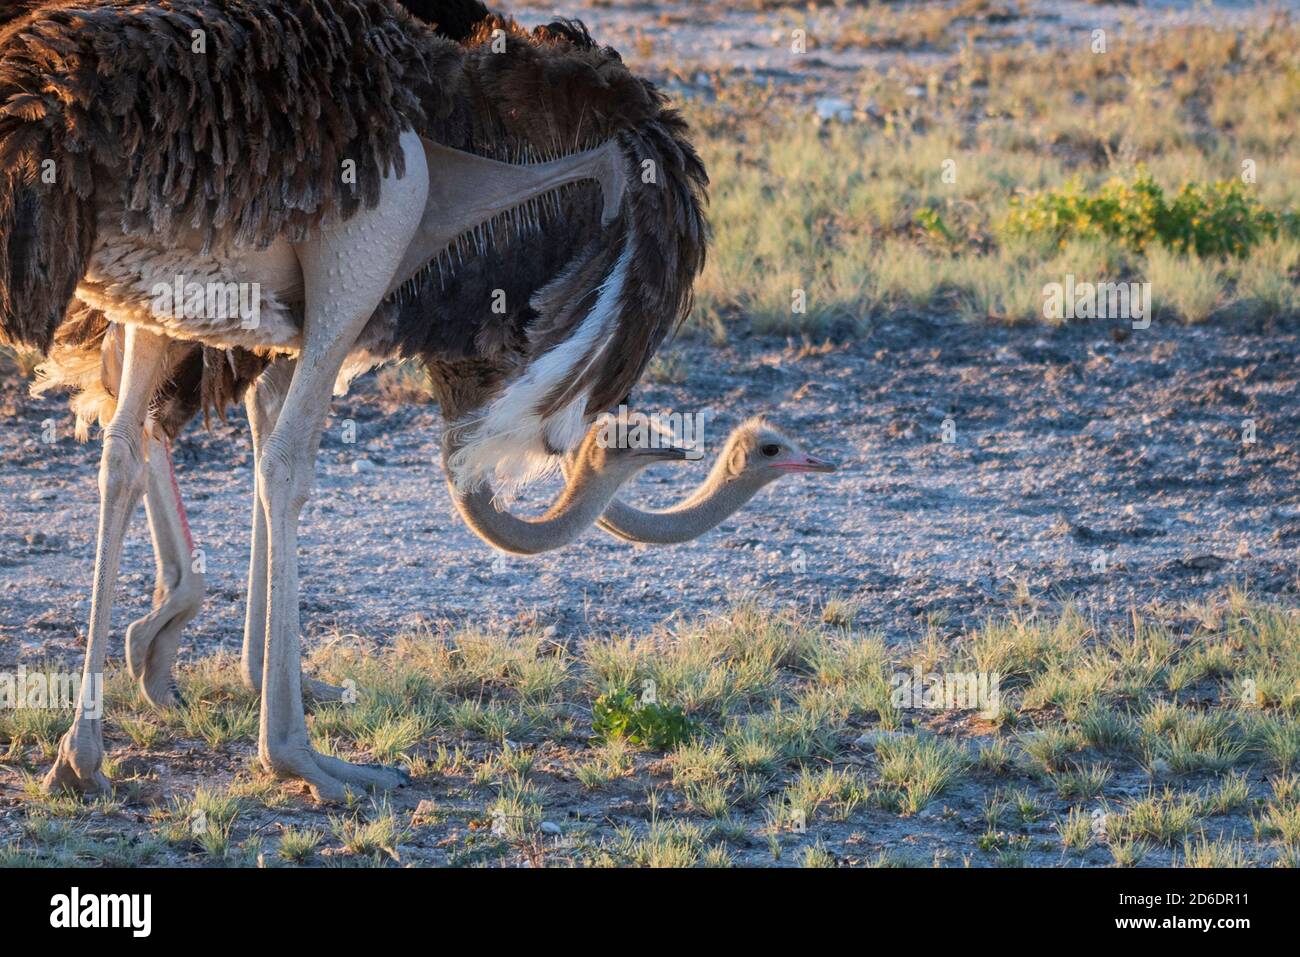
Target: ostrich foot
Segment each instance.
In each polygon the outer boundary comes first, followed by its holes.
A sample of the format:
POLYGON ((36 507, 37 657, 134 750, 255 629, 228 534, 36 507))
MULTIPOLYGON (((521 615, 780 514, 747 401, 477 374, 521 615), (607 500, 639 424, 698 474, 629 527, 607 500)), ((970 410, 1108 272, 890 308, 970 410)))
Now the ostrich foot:
POLYGON ((399 769, 375 765, 355 765, 317 752, 306 743, 294 743, 271 748, 262 758, 263 766, 282 779, 305 781, 314 797, 319 803, 334 804, 347 802, 349 791, 356 790, 384 791, 403 786, 409 782, 409 775, 399 769))
POLYGON ((370 790, 385 791, 405 786, 411 782, 410 774, 400 768, 376 764, 370 765, 352 764, 330 756, 317 754, 316 759, 318 765, 329 774, 349 785, 370 790))
POLYGON ((347 694, 345 689, 314 678, 303 675, 301 680, 304 703, 321 704, 335 703, 344 701, 347 694))
POLYGON ((49 794, 71 791, 88 797, 108 793, 112 786, 102 771, 103 748, 97 731, 75 725, 61 739, 54 764, 43 780, 42 785, 45 792, 49 794))
MULTIPOLYGON (((313 705, 335 703, 344 701, 348 690, 302 674, 301 679, 301 690, 304 703, 313 705)), ((253 693, 261 695, 261 681, 251 681, 246 678, 244 684, 253 693)))
POLYGON ((131 624, 126 633, 126 656, 129 673, 139 681, 142 692, 151 705, 161 710, 184 704, 176 684, 173 669, 183 629, 198 611, 202 601, 203 592, 201 583, 197 588, 185 587, 169 592, 164 600, 147 615, 131 624))

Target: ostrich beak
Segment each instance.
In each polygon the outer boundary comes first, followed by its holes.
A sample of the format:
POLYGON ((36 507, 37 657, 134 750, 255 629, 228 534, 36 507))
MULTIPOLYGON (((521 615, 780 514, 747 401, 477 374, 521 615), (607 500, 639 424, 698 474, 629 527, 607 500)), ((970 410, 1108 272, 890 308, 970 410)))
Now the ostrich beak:
POLYGON ((837 471, 837 466, 833 463, 811 455, 803 454, 787 462, 776 463, 773 467, 785 472, 813 472, 828 473, 837 471))
POLYGON ((690 455, 688 449, 676 446, 670 446, 661 448, 649 448, 633 450, 635 455, 657 461, 680 461, 688 459, 690 455))

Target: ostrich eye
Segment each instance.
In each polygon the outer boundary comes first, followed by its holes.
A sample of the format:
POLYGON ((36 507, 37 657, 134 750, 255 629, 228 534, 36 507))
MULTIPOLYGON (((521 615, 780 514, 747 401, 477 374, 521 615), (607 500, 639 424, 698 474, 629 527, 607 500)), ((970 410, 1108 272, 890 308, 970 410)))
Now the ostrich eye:
POLYGON ((781 448, 780 445, 773 443, 762 444, 760 451, 766 457, 773 457, 780 453, 781 448))

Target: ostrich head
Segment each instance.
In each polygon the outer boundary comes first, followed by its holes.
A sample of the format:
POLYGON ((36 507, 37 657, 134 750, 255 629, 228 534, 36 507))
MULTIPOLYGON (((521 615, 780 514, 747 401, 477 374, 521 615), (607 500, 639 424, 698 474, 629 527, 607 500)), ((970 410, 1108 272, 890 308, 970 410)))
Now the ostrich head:
POLYGON ((601 475, 616 480, 620 485, 633 477, 643 469, 657 463, 687 460, 689 452, 686 448, 673 445, 656 445, 651 443, 648 437, 643 437, 644 444, 612 445, 602 441, 601 430, 593 427, 564 462, 565 470, 572 478, 569 485, 580 484, 589 476, 601 475))
POLYGON ((543 162, 616 142, 628 184, 612 222, 602 222, 606 200, 596 182, 574 182, 464 234, 384 304, 399 353, 425 363, 458 448, 448 463, 458 483, 467 486, 495 477, 508 486, 547 471, 581 442, 596 414, 617 405, 639 378, 652 354, 688 311, 692 283, 703 265, 707 233, 703 212, 706 172, 686 137, 686 124, 649 82, 630 73, 615 50, 597 45, 581 24, 561 20, 529 31, 504 18, 488 15, 464 39, 465 54, 460 92, 450 113, 434 119, 426 135, 443 146, 511 163, 543 162))
POLYGON ((644 511, 617 499, 612 502, 597 522, 600 527, 614 536, 636 543, 662 545, 683 543, 697 538, 718 525, 741 508, 762 488, 786 475, 799 472, 832 472, 837 467, 804 451, 796 440, 761 418, 753 418, 736 427, 729 436, 706 480, 678 504, 661 511, 644 511))
POLYGON ((719 459, 719 468, 725 469, 726 481, 762 486, 790 474, 805 472, 835 472, 836 465, 807 453, 796 440, 763 419, 757 417, 746 421, 733 430, 719 459))

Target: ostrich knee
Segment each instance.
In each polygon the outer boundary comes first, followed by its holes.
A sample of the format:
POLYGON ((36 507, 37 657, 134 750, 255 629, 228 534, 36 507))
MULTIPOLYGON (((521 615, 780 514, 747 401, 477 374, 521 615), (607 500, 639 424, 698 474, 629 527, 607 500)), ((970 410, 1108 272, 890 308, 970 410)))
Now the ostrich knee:
POLYGON ((157 569, 152 608, 149 613, 131 624, 126 632, 126 660, 130 675, 139 681, 145 697, 157 708, 164 709, 181 702, 172 672, 184 627, 200 611, 205 592, 203 574, 195 567, 193 543, 175 475, 168 442, 146 427, 150 433, 147 458, 145 500, 157 569))
POLYGON ((311 449, 303 442, 278 441, 274 434, 268 441, 258 463, 258 492, 269 523, 273 523, 278 519, 298 517, 309 498, 314 482, 310 459, 311 449))
POLYGON ((154 599, 155 609, 163 623, 172 622, 183 624, 191 620, 201 608, 206 596, 206 584, 204 575, 193 568, 191 564, 181 564, 179 571, 179 578, 174 582, 160 581, 156 587, 154 599))
POLYGON ((195 570, 191 564, 183 561, 177 567, 175 580, 169 581, 161 570, 153 598, 153 612, 132 624, 129 630, 158 631, 170 623, 184 624, 191 620, 201 608, 206 596, 206 583, 203 573, 195 570))
POLYGON ((144 490, 145 461, 141 445, 141 428, 123 424, 115 420, 108 425, 104 432, 98 483, 102 503, 119 508, 137 500, 144 490))

